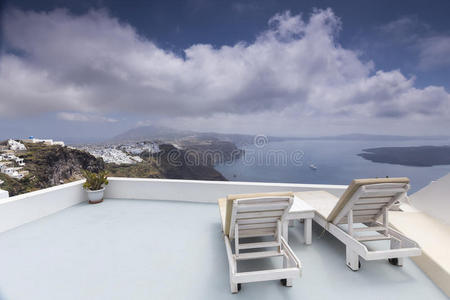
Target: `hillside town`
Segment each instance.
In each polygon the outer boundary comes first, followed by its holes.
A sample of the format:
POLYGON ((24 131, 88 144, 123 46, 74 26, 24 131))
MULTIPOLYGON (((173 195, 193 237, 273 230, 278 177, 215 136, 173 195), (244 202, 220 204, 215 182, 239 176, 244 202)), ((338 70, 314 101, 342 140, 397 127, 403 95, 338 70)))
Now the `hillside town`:
MULTIPOLYGON (((25 144, 29 143, 33 144, 42 143, 45 145, 52 146, 54 145, 65 146, 65 143, 62 141, 55 141, 52 139, 39 139, 32 136, 20 140, 8 139, 4 145, 0 145, 0 172, 12 178, 20 180, 30 173, 26 170, 24 170, 25 165, 24 159, 16 156, 28 150, 25 144)), ((0 185, 4 182, 1 180, 0 185)))
MULTIPOLYGON (((134 164, 142 162, 143 160, 139 155, 146 151, 151 154, 156 153, 160 151, 158 144, 153 142, 139 142, 135 143, 114 145, 85 145, 73 147, 68 147, 88 152, 97 158, 102 158, 105 163, 110 163, 118 165, 125 164, 134 164)), ((20 180, 30 173, 24 169, 25 165, 24 159, 19 157, 21 153, 27 152, 27 144, 36 144, 41 143, 47 146, 65 146, 64 141, 55 141, 52 139, 41 139, 31 136, 27 138, 18 140, 10 139, 0 145, 0 172, 12 178, 20 180)))
POLYGON ((25 165, 23 158, 16 157, 15 152, 26 151, 27 149, 24 144, 11 139, 9 139, 6 146, 3 146, 0 150, 4 150, 0 154, 0 172, 9 176, 16 179, 21 179, 28 174, 28 171, 22 169, 25 165))
POLYGON ((122 164, 134 164, 144 161, 138 156, 147 150, 150 154, 156 153, 160 151, 158 144, 151 142, 139 142, 137 143, 126 144, 116 145, 85 145, 75 148, 86 151, 96 157, 101 157, 105 163, 111 163, 119 165, 122 164))

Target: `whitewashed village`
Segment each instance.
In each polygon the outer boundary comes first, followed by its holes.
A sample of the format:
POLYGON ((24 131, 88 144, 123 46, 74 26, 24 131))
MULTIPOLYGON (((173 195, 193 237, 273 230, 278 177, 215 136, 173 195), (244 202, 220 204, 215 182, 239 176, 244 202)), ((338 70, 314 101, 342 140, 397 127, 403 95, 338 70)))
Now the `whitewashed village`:
POLYGON ((88 152, 94 156, 98 158, 99 157, 103 159, 105 163, 122 164, 134 164, 144 161, 138 155, 147 150, 150 154, 156 153, 160 151, 158 144, 153 142, 139 142, 137 143, 126 144, 116 145, 85 145, 75 148, 88 152))
POLYGON ((0 154, 0 172, 9 176, 16 179, 21 179, 28 174, 28 171, 22 169, 25 165, 23 158, 16 157, 16 152, 27 151, 26 147, 24 144, 11 139, 8 139, 7 146, 3 146, 0 150, 2 150, 0 154))
MULTIPOLYGON (((145 151, 147 151, 152 154, 160 151, 158 143, 150 142, 138 142, 138 143, 115 145, 85 145, 74 147, 70 146, 69 148, 73 148, 85 151, 91 154, 97 158, 102 158, 105 163, 111 163, 119 165, 124 164, 134 164, 144 161, 138 155, 145 151)), ((30 143, 34 144, 39 143, 50 146, 58 145, 64 147, 65 143, 62 141, 55 141, 52 139, 39 139, 32 136, 31 137, 19 140, 9 139, 6 145, 0 147, 0 172, 14 179, 21 179, 28 175, 28 171, 24 170, 25 164, 24 159, 19 157, 21 153, 25 152, 27 149, 26 144, 30 143)), ((3 183, 1 180, 0 185, 3 183)))
MULTIPOLYGON (((0 172, 9 176, 16 179, 21 179, 27 175, 28 175, 28 171, 22 169, 26 166, 24 159, 17 156, 27 150, 25 143, 42 143, 49 146, 54 145, 65 146, 64 142, 60 141, 54 141, 51 139, 38 139, 33 137, 29 137, 29 138, 18 141, 18 140, 9 139, 6 146, 0 146, 0 172)), ((0 181, 0 185, 4 182, 0 181)))

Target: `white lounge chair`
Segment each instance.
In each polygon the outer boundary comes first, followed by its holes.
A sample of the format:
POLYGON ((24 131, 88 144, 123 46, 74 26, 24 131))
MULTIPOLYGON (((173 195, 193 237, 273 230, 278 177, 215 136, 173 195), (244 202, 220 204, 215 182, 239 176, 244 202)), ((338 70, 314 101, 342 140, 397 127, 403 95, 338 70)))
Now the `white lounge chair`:
POLYGON ((226 198, 222 198, 218 200, 224 236, 225 245, 229 264, 229 271, 230 285, 232 293, 237 293, 240 289, 242 283, 272 280, 281 280, 282 284, 288 286, 292 286, 292 279, 301 276, 301 263, 288 245, 286 240, 282 237, 282 223, 286 221, 285 219, 293 202, 293 193, 265 193, 263 194, 251 194, 231 195, 226 198), (262 270, 246 272, 237 272, 237 262, 241 260, 276 257, 277 256, 283 257, 283 267, 276 269, 262 270), (268 241, 250 242, 243 243, 239 238, 253 238, 265 236, 273 237, 273 240, 268 241), (234 254, 231 243, 234 239, 234 254))
POLYGON ((379 179, 362 179, 354 180, 340 198, 324 191, 298 192, 296 196, 315 208, 316 212, 313 220, 324 228, 346 245, 346 262, 348 267, 356 272, 360 267, 359 255, 366 260, 373 260, 388 259, 391 264, 402 265, 402 258, 421 255, 421 250, 418 244, 389 226, 388 212, 390 208, 405 197, 409 186, 409 178, 383 178, 379 179), (380 240, 390 240, 389 250, 370 250, 365 243, 380 240), (366 226, 360 225, 355 226, 359 222, 366 226))

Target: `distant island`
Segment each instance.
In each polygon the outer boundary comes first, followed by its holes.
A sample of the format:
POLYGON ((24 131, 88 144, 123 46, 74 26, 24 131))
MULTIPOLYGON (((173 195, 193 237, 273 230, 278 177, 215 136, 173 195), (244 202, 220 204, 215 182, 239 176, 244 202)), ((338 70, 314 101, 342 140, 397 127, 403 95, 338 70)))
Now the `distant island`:
POLYGON ((412 146, 410 147, 381 147, 377 148, 363 149, 364 153, 360 153, 357 155, 373 162, 395 164, 409 166, 414 166, 427 167, 439 165, 450 165, 450 146, 412 146))

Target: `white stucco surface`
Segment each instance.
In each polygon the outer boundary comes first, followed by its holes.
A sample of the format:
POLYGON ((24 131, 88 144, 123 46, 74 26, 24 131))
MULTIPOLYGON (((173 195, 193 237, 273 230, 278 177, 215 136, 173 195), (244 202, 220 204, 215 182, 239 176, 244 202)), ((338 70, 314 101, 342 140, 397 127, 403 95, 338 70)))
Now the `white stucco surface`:
POLYGON ((415 208, 420 210, 448 225, 450 225, 450 173, 445 176, 431 183, 409 197, 411 202, 415 208))
MULTIPOLYGON (((293 288, 287 288, 274 281, 244 284, 238 295, 232 295, 229 290, 227 258, 221 232, 219 212, 216 204, 196 203, 191 202, 107 199, 101 204, 89 205, 85 202, 0 234, 0 300, 77 299, 239 299, 434 299, 448 299, 416 265, 407 258, 403 267, 392 266, 386 261, 362 261, 362 268, 357 272, 350 271, 345 264, 345 246, 328 233, 322 233, 321 228, 313 223, 313 242, 311 246, 304 246, 302 224, 289 228, 289 243, 303 264, 303 277, 295 280, 293 288)), ((260 267, 273 262, 251 261, 260 267)))

